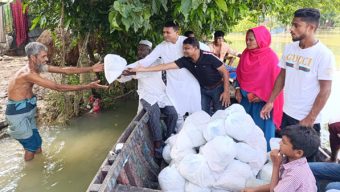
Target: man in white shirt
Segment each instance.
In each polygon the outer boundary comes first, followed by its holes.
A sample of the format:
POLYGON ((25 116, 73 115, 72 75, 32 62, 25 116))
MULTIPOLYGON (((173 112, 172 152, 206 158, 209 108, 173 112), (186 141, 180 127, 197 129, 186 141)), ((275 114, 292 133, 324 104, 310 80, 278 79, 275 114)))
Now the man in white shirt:
MULTIPOLYGON (((133 78, 138 80, 138 92, 140 104, 149 114, 149 118, 148 125, 150 127, 154 143, 155 151, 155 158, 162 158, 162 134, 160 118, 161 113, 165 115, 165 119, 164 120, 167 127, 166 137, 165 139, 169 137, 174 131, 176 126, 177 118, 177 113, 166 94, 165 85, 161 78, 161 72, 140 72, 132 74, 124 70, 124 72, 120 79, 117 80, 120 82, 125 82, 130 80, 133 78)), ((143 40, 139 42, 138 49, 138 59, 141 59, 148 55, 151 52, 152 44, 149 40, 143 40)), ((152 65, 157 65, 162 63, 161 59, 157 59, 152 65)), ((131 64, 126 67, 132 68, 135 64, 131 64)), ((141 110, 140 106, 138 110, 141 110)))
MULTIPOLYGON (((186 112, 191 113, 201 110, 201 100, 200 87, 198 82, 192 74, 186 69, 182 68, 183 69, 178 69, 167 71, 167 79, 166 92, 171 102, 174 106, 178 114, 178 122, 177 129, 179 130, 183 121, 183 116, 186 112)), ((154 63, 158 58, 162 58, 163 63, 169 63, 174 61, 178 59, 183 56, 183 41, 187 38, 178 34, 178 27, 175 23, 171 22, 167 22, 163 28, 163 33, 164 41, 155 47, 155 48, 149 55, 134 63, 144 66, 142 67, 147 67, 154 63)))
POLYGON ((321 119, 320 112, 324 106, 331 92, 331 87, 335 65, 335 58, 333 53, 315 37, 315 32, 319 24, 320 14, 319 10, 311 8, 300 9, 295 12, 290 31, 294 42, 286 46, 279 64, 281 71, 277 78, 270 98, 266 105, 262 108, 261 115, 262 118, 268 118, 273 107, 273 101, 284 87, 284 98, 283 115, 281 127, 283 130, 287 125, 298 124, 302 126, 313 128, 320 133, 320 125, 321 119))

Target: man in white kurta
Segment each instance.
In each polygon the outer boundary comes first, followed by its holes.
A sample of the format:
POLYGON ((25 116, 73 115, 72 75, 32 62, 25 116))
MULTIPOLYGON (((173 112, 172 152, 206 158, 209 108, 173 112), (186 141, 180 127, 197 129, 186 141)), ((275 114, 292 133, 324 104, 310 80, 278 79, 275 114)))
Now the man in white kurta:
MULTIPOLYGON (((137 91, 139 96, 139 107, 138 111, 142 109, 142 107, 148 112, 149 116, 148 125, 151 131, 153 142, 154 140, 154 148, 155 152, 154 154, 156 158, 162 158, 162 140, 165 139, 165 140, 173 134, 175 130, 177 119, 177 113, 174 107, 166 94, 164 81, 162 81, 161 72, 139 72, 134 74, 125 71, 118 80, 118 81, 123 83, 131 80, 132 79, 138 79, 138 87, 137 91), (160 120, 161 112, 164 116, 164 122, 166 126, 167 130, 164 139, 162 135, 161 118, 160 120)), ((143 40, 139 42, 138 49, 138 59, 143 58, 150 53, 152 47, 152 43, 147 40, 143 40)), ((159 57, 152 65, 157 65, 163 62, 161 60, 159 57)), ((126 67, 130 68, 134 68, 136 64, 131 64, 126 67)))
MULTIPOLYGON (((168 96, 175 108, 179 115, 177 119, 182 120, 181 118, 186 112, 191 113, 201 110, 201 100, 200 87, 197 80, 195 78, 188 70, 183 68, 184 69, 176 69, 167 71, 167 81, 166 92, 168 96)), ((156 60, 161 57, 164 63, 172 62, 182 57, 183 55, 183 41, 187 38, 178 34, 178 26, 172 22, 169 22, 164 25, 163 32, 164 41, 155 47, 155 49, 147 56, 145 58, 135 62, 145 67, 149 66, 156 60)))

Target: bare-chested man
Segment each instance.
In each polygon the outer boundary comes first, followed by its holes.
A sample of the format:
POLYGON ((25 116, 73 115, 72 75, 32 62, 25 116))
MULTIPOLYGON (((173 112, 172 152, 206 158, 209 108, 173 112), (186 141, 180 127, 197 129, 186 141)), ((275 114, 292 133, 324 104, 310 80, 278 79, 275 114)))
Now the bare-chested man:
POLYGON ((33 159, 36 153, 41 153, 41 145, 42 141, 37 128, 35 119, 36 109, 36 102, 37 100, 32 90, 34 84, 47 88, 59 91, 74 91, 95 88, 106 88, 106 86, 100 85, 98 80, 85 85, 66 85, 58 84, 55 82, 44 78, 40 76, 40 72, 46 72, 68 74, 74 74, 90 72, 98 72, 103 71, 103 64, 96 64, 91 67, 78 68, 76 67, 63 67, 65 68, 47 65, 48 58, 47 55, 47 47, 40 43, 36 42, 32 42, 25 47, 25 51, 28 57, 28 64, 21 68, 9 81, 8 94, 8 101, 6 111, 6 118, 9 124, 8 133, 10 135, 21 143, 25 150, 24 160, 28 161, 33 159))

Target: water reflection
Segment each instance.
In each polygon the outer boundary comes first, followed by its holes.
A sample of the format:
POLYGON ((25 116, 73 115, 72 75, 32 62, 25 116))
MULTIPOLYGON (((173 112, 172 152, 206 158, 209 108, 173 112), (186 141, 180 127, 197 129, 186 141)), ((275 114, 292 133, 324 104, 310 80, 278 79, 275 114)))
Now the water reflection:
POLYGON ((137 102, 133 101, 122 101, 115 110, 107 111, 96 114, 87 114, 74 120, 69 127, 44 127, 40 128, 40 132, 43 139, 43 153, 40 155, 36 155, 33 161, 26 163, 23 160, 23 151, 21 146, 15 140, 8 138, 0 140, 0 192, 7 192, 11 191, 24 192, 34 192, 47 191, 51 192, 70 191, 85 191, 96 172, 112 146, 123 130, 136 113, 137 102))

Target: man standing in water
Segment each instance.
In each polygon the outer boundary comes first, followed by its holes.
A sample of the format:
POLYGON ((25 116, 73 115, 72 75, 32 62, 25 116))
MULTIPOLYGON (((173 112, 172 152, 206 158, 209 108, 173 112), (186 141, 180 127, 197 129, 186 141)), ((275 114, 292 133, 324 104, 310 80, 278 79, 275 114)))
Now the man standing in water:
MULTIPOLYGON (((270 117, 270 113, 273 107, 273 102, 284 87, 284 97, 283 114, 281 127, 283 130, 287 126, 297 124, 306 127, 314 128, 320 135, 320 125, 321 119, 320 112, 328 99, 331 92, 331 87, 335 65, 335 58, 333 53, 322 43, 316 39, 315 34, 319 24, 320 14, 319 10, 311 8, 305 8, 295 11, 290 32, 294 42, 286 46, 279 64, 281 70, 275 82, 274 88, 268 101, 262 109, 260 114, 262 118, 266 119, 270 117)), ((308 158, 309 162, 314 158, 308 158)))
POLYGON ((10 136, 19 141, 25 149, 25 153, 24 158, 26 162, 33 159, 35 154, 41 153, 41 145, 42 141, 36 125, 35 114, 36 116, 36 105, 37 99, 32 90, 34 84, 57 91, 75 91, 94 88, 106 88, 107 86, 100 85, 98 80, 85 85, 66 85, 58 84, 55 82, 44 78, 40 76, 41 72, 59 73, 66 74, 75 74, 91 72, 98 72, 103 71, 103 64, 96 64, 91 67, 78 68, 76 67, 67 67, 63 68, 54 66, 47 65, 48 60, 47 53, 47 47, 40 43, 36 42, 32 42, 25 46, 25 51, 28 57, 28 64, 21 68, 9 81, 8 94, 8 99, 6 111, 6 118, 9 124, 8 132, 10 136))

